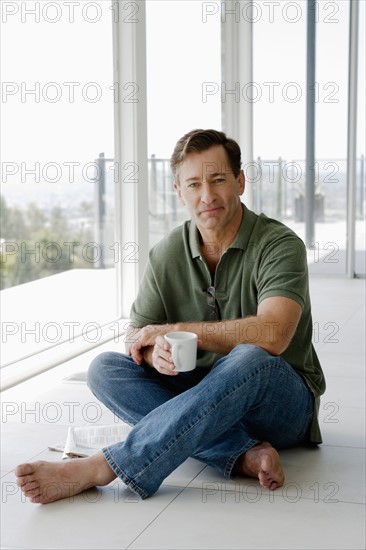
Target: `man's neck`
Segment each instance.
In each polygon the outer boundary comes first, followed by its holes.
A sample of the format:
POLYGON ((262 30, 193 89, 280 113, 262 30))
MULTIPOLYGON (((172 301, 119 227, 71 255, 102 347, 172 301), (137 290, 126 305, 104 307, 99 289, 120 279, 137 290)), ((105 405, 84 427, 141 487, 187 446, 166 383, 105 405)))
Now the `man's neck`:
POLYGON ((224 253, 234 241, 242 221, 243 213, 242 207, 240 203, 240 211, 238 208, 238 212, 229 229, 227 228, 221 228, 209 230, 200 230, 201 250, 204 257, 211 271, 214 271, 221 257, 224 253))
POLYGON ((217 245, 222 249, 225 245, 227 249, 232 244, 235 239, 242 221, 243 214, 242 203, 240 203, 239 207, 231 223, 230 227, 220 228, 207 229, 203 228, 198 228, 200 235, 201 246, 217 245))

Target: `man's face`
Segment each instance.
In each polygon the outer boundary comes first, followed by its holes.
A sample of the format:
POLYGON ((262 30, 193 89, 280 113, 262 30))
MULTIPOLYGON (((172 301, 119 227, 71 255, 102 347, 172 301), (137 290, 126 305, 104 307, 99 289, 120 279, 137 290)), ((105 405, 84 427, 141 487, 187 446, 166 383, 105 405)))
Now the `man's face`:
POLYGON ((186 206, 191 216, 196 222, 198 229, 205 230, 226 229, 232 222, 236 223, 238 217, 241 213, 240 195, 244 192, 244 176, 242 170, 236 179, 227 158, 226 152, 223 146, 218 145, 200 153, 190 153, 179 167, 179 184, 174 184, 182 204, 186 206))

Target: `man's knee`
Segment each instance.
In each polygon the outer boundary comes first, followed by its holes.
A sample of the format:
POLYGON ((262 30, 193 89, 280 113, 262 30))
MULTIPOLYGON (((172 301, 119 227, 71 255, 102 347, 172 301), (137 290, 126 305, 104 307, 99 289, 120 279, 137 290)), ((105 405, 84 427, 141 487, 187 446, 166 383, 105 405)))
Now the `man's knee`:
POLYGON ((262 365, 270 368, 273 357, 266 351, 262 348, 251 344, 240 344, 232 349, 230 353, 218 361, 215 366, 222 371, 224 368, 227 373, 231 372, 236 376, 238 373, 238 369, 240 369, 241 373, 246 376, 250 373, 254 375, 255 373, 260 374, 262 365))
POLYGON ((259 363, 264 360, 267 360, 271 355, 267 351, 260 347, 252 344, 239 344, 233 348, 229 355, 232 355, 236 357, 241 357, 247 362, 259 363))
POLYGON ((96 388, 100 386, 100 382, 106 378, 106 372, 109 366, 115 362, 115 352, 103 352, 94 358, 91 363, 87 372, 87 385, 92 391, 96 388))

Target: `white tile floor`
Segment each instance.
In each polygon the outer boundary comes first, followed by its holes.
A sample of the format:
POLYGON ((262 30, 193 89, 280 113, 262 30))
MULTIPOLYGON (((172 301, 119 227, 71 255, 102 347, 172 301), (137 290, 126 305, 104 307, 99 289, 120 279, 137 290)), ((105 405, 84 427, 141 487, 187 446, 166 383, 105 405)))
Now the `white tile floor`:
POLYGON ((1 471, 2 491, 1 548, 54 549, 239 549, 364 549, 365 544, 365 284, 362 280, 328 279, 312 278, 311 283, 315 344, 327 377, 328 389, 322 400, 320 416, 324 442, 317 450, 295 449, 280 453, 287 480, 284 486, 274 492, 265 491, 254 479, 224 480, 212 469, 190 459, 168 477, 157 494, 149 499, 140 502, 119 480, 104 488, 93 489, 70 500, 66 499, 49 505, 33 505, 25 500, 14 482, 13 468, 21 461, 37 459, 58 460, 60 454, 46 450, 48 445, 66 439, 67 426, 98 422, 102 424, 114 422, 113 416, 97 402, 85 385, 63 382, 64 378, 75 372, 85 371, 92 358, 103 349, 121 349, 123 344, 107 344, 2 394, 2 454, 1 471))

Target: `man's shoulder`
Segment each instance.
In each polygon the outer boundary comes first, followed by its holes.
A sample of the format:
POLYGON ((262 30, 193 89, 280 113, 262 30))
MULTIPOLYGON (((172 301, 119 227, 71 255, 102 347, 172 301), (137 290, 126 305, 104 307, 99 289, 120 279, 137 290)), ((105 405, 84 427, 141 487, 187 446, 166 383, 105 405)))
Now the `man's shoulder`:
POLYGON ((282 222, 274 218, 269 217, 262 213, 257 217, 257 218, 252 234, 252 238, 256 239, 260 236, 261 240, 263 239, 268 242, 273 242, 277 239, 292 239, 296 242, 304 244, 301 238, 290 227, 286 225, 282 222))
POLYGON ((251 234, 248 246, 248 251, 253 257, 253 261, 261 263, 270 259, 276 258, 279 260, 297 262, 302 265, 306 260, 306 248, 302 239, 289 227, 278 220, 269 217, 262 213, 257 218, 251 234))
POLYGON ((150 253, 150 261, 156 263, 181 256, 187 248, 190 223, 190 220, 186 220, 184 223, 170 231, 170 232, 151 248, 150 253))

